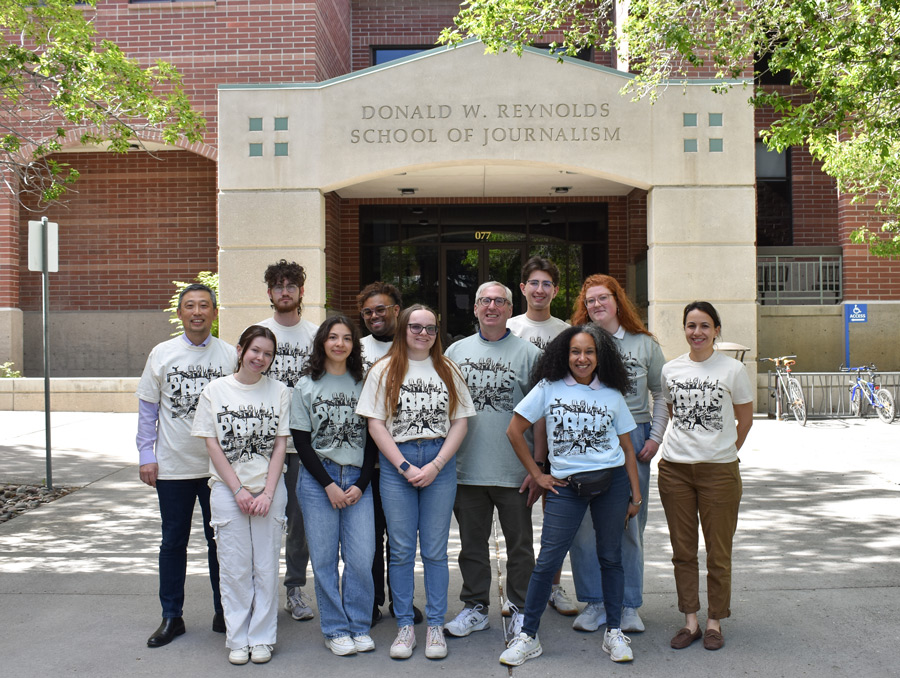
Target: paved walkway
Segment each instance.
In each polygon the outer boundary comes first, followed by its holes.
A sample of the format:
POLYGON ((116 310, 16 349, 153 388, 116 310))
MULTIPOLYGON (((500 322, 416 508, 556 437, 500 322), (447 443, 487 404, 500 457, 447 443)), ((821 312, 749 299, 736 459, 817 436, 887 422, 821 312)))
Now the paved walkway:
MULTIPOLYGON (((744 496, 735 554, 733 617, 723 623, 727 644, 721 652, 707 652, 698 644, 680 652, 669 649, 668 641, 683 620, 676 607, 667 531, 653 480, 649 523, 645 537, 647 555, 643 615, 648 631, 632 635, 635 663, 614 666, 600 650, 601 635, 571 631, 570 620, 548 609, 540 631, 544 655, 513 671, 520 676, 584 676, 602 672, 638 672, 643 676, 884 676, 900 674, 897 663, 900 630, 900 422, 888 426, 876 420, 810 422, 807 428, 757 418, 742 456, 744 496)), ((387 651, 396 629, 389 619, 372 630, 378 649, 371 654, 339 659, 324 647, 317 621, 294 622, 282 611, 279 618, 279 641, 273 661, 265 667, 230 667, 222 636, 211 632, 211 599, 205 574, 202 538, 192 540, 185 616, 188 632, 165 648, 149 649, 144 642, 159 622, 156 569, 159 527, 155 493, 139 482, 134 448, 135 414, 57 413, 53 414, 53 482, 84 488, 0 526, 0 652, 4 675, 173 676, 205 677, 246 671, 282 675, 346 676, 348 671, 393 678, 432 671, 448 678, 509 675, 497 660, 503 646, 498 604, 491 608, 491 630, 449 641, 450 656, 442 662, 426 661, 421 648, 406 662, 391 661, 387 651)), ((44 477, 43 413, 0 412, 0 482, 40 482, 44 477)), ((460 544, 454 528, 451 538, 450 614, 457 612, 460 580, 454 560, 460 544)), ((421 644, 425 629, 417 628, 421 644)))

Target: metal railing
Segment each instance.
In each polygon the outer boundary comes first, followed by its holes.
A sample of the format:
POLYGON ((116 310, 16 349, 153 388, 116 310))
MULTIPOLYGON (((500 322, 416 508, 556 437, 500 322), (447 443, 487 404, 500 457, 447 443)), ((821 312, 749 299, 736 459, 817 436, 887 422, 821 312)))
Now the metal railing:
MULTIPOLYGON (((805 398, 808 418, 848 418, 852 416, 850 412, 850 392, 855 380, 848 372, 792 372, 791 376, 799 380, 805 398)), ((890 390, 895 397, 900 397, 900 372, 876 372, 874 382, 880 388, 890 390)), ((767 383, 769 394, 767 408, 769 418, 775 418, 775 404, 774 389, 776 385, 775 372, 769 371, 767 383)), ((865 408, 866 412, 864 416, 876 416, 872 408, 865 408)))
POLYGON ((783 305, 787 304, 826 305, 839 304, 842 300, 842 252, 840 248, 822 247, 798 247, 776 248, 759 247, 757 251, 757 278, 758 300, 761 305, 783 305))

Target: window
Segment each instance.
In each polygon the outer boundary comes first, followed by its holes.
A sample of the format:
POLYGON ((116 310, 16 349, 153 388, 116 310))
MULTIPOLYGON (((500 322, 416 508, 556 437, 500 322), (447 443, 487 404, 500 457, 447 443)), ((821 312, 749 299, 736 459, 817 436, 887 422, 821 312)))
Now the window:
POLYGON ((410 45, 408 46, 372 46, 372 64, 377 66, 395 60, 407 57, 427 50, 434 49, 435 45, 410 45))
POLYGON ((762 141, 756 141, 757 230, 757 246, 792 246, 792 203, 790 173, 790 152, 780 153, 768 149, 762 141))

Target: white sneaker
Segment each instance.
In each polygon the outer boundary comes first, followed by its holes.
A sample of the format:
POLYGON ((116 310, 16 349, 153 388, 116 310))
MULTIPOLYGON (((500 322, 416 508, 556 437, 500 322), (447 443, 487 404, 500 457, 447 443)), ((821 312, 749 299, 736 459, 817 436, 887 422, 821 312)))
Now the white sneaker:
POLYGON ((248 663, 250 656, 250 649, 248 645, 237 649, 231 649, 228 658, 229 662, 235 665, 242 665, 248 663))
POLYGON ((621 620, 621 627, 623 632, 641 632, 645 631, 645 626, 636 609, 631 607, 624 607, 621 620))
POLYGON ((397 636, 393 642, 390 649, 390 657, 396 659, 405 659, 410 657, 416 645, 414 630, 412 625, 406 625, 399 628, 397 636))
POLYGON ((524 615, 514 608, 508 627, 511 637, 517 637, 521 632, 524 619, 524 615))
POLYGON ((314 614, 311 608, 309 599, 300 587, 289 587, 287 590, 287 598, 284 609, 289 612, 294 620, 308 620, 313 618, 314 614))
POLYGON ((622 633, 621 629, 608 629, 605 633, 602 648, 605 652, 609 654, 612 661, 617 662, 628 662, 633 660, 633 654, 630 645, 631 640, 622 633))
POLYGON ((553 585, 551 595, 548 604, 555 609, 561 614, 565 616, 572 616, 578 614, 578 608, 569 598, 562 585, 553 585))
POLYGON ((357 653, 357 647, 353 639, 348 635, 331 638, 325 638, 325 646, 332 651, 335 655, 342 656, 351 655, 357 653))
POLYGON ((272 646, 267 644, 253 645, 250 651, 250 657, 252 662, 256 664, 261 664, 269 662, 272 657, 272 646))
POLYGON ((429 659, 442 659, 446 657, 448 653, 447 645, 444 635, 443 627, 439 626, 428 626, 426 634, 426 639, 425 656, 429 659))
POLYGON ((464 637, 475 631, 485 630, 490 627, 488 615, 483 612, 483 605, 479 604, 472 608, 465 608, 451 621, 444 625, 444 630, 453 637, 464 637))
POLYGON ((511 666, 516 666, 520 665, 529 659, 537 657, 542 654, 542 649, 538 636, 533 638, 522 632, 507 643, 507 648, 501 655, 499 661, 503 664, 511 666))
POLYGON ((593 602, 587 604, 582 612, 573 622, 573 628, 582 631, 593 632, 606 623, 606 615, 605 604, 593 602))
POLYGON ((355 646, 357 652, 367 652, 375 650, 375 644, 373 639, 367 634, 353 635, 352 640, 355 646))

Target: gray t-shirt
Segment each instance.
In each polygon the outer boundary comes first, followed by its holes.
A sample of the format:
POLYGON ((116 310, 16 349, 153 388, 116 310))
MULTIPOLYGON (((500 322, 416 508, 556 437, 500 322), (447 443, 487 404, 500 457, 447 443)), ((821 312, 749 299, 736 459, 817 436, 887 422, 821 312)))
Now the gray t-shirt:
POLYGON ((621 328, 612 336, 618 347, 631 379, 631 387, 625 397, 627 403, 636 423, 652 422, 650 437, 658 443, 662 442, 668 416, 663 398, 662 371, 665 360, 659 344, 650 336, 643 334, 633 334, 621 328), (651 394, 653 395, 652 414, 651 413, 651 394))
POLYGON ((477 413, 469 422, 467 435, 460 446, 457 458, 458 483, 465 485, 486 485, 502 487, 520 487, 526 473, 506 437, 506 431, 513 415, 514 408, 531 389, 530 375, 542 351, 531 343, 510 333, 497 342, 486 341, 478 333, 457 342, 447 349, 446 355, 459 365, 468 387, 477 413))

